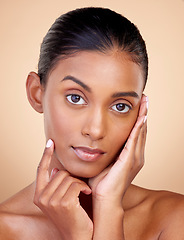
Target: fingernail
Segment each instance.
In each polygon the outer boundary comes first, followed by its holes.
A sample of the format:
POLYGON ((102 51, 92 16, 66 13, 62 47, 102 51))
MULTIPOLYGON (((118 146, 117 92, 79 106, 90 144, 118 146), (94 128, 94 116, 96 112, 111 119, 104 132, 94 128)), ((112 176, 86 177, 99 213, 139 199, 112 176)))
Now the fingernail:
POLYGON ((50 175, 50 181, 52 179, 59 170, 58 168, 53 168, 50 175))
POLYGON ((145 123, 147 119, 147 114, 144 118, 143 124, 144 123, 145 123))
POLYGON ((50 148, 53 144, 53 141, 50 139, 47 141, 46 148, 50 148))

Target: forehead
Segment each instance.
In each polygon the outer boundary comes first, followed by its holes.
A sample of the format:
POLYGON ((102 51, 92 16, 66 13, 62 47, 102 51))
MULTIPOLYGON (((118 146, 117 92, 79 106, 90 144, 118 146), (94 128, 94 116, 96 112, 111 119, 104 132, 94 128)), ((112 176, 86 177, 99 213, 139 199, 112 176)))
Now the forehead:
POLYGON ((53 81, 61 81, 65 76, 70 75, 75 77, 79 79, 92 87, 99 87, 101 86, 106 87, 110 87, 117 90, 120 89, 136 91, 137 93, 141 95, 143 90, 144 80, 141 67, 135 63, 131 61, 127 54, 123 52, 118 52, 118 51, 105 54, 93 51, 88 52, 84 51, 76 54, 68 58, 60 60, 50 74, 48 81, 53 84, 53 81))

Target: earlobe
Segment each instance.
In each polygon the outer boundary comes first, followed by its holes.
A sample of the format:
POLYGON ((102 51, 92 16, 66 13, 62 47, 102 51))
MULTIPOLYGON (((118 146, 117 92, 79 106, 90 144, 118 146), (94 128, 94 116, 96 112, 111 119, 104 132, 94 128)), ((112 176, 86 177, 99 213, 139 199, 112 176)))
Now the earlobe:
POLYGON ((30 72, 27 78, 26 85, 27 97, 31 105, 37 112, 42 113, 43 113, 42 100, 43 90, 43 86, 41 85, 39 76, 34 72, 30 72))

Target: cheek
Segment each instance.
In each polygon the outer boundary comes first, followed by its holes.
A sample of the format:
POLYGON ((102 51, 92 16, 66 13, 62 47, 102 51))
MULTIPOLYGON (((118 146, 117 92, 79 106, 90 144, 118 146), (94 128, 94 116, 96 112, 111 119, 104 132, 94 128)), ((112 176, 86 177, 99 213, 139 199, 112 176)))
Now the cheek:
POLYGON ((131 118, 127 118, 127 120, 122 122, 117 123, 114 129, 114 133, 113 135, 114 137, 113 146, 116 146, 116 152, 121 150, 123 145, 124 145, 128 138, 134 126, 137 119, 137 111, 133 114, 132 114, 131 118))
POLYGON ((46 109, 44 113, 44 117, 45 133, 47 139, 51 137, 54 141, 56 145, 58 141, 59 142, 60 142, 70 138, 72 138, 72 133, 75 129, 76 126, 71 122, 71 118, 70 117, 66 112, 66 111, 55 104, 53 104, 51 108, 51 106, 46 109))

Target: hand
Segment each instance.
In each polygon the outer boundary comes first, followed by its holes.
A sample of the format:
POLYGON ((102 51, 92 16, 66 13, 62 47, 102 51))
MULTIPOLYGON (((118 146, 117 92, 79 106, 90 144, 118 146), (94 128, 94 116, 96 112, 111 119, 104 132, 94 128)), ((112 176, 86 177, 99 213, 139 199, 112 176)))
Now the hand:
POLYGON ((89 184, 91 187, 94 200, 99 201, 106 201, 106 202, 110 201, 113 206, 118 204, 122 204, 122 199, 128 187, 137 174, 144 165, 144 153, 146 138, 147 120, 146 122, 147 114, 147 108, 148 102, 147 97, 143 95, 141 101, 139 113, 137 120, 125 145, 116 162, 112 165, 106 169, 96 177, 89 180, 89 184))
POLYGON ((36 187, 35 192, 34 198, 34 202, 42 211, 55 225, 59 231, 62 239, 78 240, 79 239, 91 240, 93 232, 93 224, 91 220, 87 214, 81 206, 79 200, 80 191, 87 195, 91 193, 91 190, 87 184, 82 181, 71 176, 67 171, 54 169, 49 177, 49 167, 53 155, 54 147, 53 141, 49 140, 50 146, 47 145, 37 171, 36 187))

